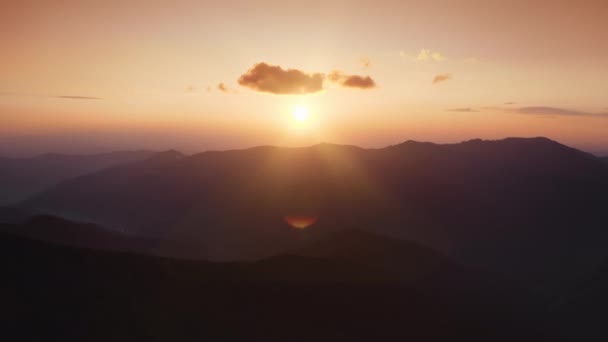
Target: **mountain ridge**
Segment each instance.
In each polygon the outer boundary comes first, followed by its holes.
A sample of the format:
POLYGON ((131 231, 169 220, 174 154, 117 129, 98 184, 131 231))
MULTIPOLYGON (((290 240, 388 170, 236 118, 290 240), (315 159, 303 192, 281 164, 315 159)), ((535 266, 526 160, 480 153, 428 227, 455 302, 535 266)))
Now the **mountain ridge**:
POLYGON ((339 227, 357 226, 372 232, 414 241, 441 251, 469 265, 513 272, 519 277, 557 284, 565 274, 561 260, 567 260, 573 272, 590 258, 596 258, 602 242, 608 240, 603 224, 608 218, 602 201, 608 189, 608 170, 597 158, 545 138, 513 138, 497 141, 471 141, 459 144, 441 145, 412 143, 380 149, 363 149, 326 144, 303 148, 258 147, 253 149, 208 152, 151 164, 142 161, 70 180, 22 204, 21 208, 32 212, 54 214, 71 219, 94 222, 110 228, 128 229, 135 234, 203 242, 216 260, 252 260, 291 250, 305 238, 325 234, 339 227), (302 231, 289 226, 288 216, 310 216, 315 223, 302 231), (546 254, 535 253, 539 244, 543 244, 546 254), (569 248, 570 243, 581 248, 569 248))
MULTIPOLYGON (((398 337, 433 336, 464 336, 481 338, 538 337, 544 335, 530 320, 533 316, 525 313, 525 307, 515 306, 510 293, 497 293, 479 286, 473 281, 465 284, 467 291, 454 288, 451 284, 435 280, 420 282, 415 279, 397 278, 381 269, 348 261, 283 255, 254 262, 212 263, 68 247, 0 234, 0 264, 11 275, 4 284, 3 294, 7 294, 0 315, 9 327, 0 331, 1 336, 40 338, 38 337, 103 341, 119 339, 145 340, 150 336, 163 340, 200 340, 205 338, 227 340, 333 340, 339 337, 363 341, 398 337), (305 320, 306 330, 297 330, 305 320), (362 326, 353 326, 353 321, 360 322, 362 326), (24 329, 34 324, 38 329, 24 329), (230 328, 239 323, 239 330, 230 328)), ((457 273, 463 275, 469 271, 457 269, 457 273)), ((461 279, 476 279, 464 275, 461 279)))
POLYGON ((85 155, 76 155, 51 153, 25 158, 18 158, 0 157, 0 188, 4 191, 0 193, 0 205, 11 205, 22 201, 31 196, 63 181, 116 165, 142 160, 151 156, 154 152, 143 150, 137 151, 123 151, 85 155))

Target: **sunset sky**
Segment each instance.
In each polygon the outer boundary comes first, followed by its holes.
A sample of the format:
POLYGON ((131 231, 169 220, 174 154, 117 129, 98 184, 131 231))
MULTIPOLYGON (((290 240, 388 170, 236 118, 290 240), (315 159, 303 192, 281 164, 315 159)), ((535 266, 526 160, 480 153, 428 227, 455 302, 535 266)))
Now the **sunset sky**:
POLYGON ((411 139, 444 143, 478 138, 495 139, 510 136, 545 136, 594 153, 608 150, 608 1, 379 1, 22 1, 1 1, 0 7, 0 155, 23 155, 47 152, 89 153, 120 149, 178 149, 188 153, 212 149, 244 148, 256 145, 296 146, 327 142, 379 147, 411 139), (294 111, 308 117, 294 117, 294 111))

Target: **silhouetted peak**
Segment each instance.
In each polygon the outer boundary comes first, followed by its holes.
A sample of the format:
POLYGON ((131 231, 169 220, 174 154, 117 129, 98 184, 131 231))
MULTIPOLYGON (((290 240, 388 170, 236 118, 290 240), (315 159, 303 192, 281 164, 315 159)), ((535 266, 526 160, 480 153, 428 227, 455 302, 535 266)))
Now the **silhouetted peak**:
POLYGON ((563 148, 568 149, 568 147, 548 138, 544 137, 521 138, 519 137, 508 137, 503 139, 493 140, 473 139, 462 142, 458 144, 451 144, 454 146, 485 146, 490 147, 497 146, 495 147, 506 146, 518 146, 534 148, 542 147, 563 148))
POLYGON ((556 146, 567 147, 555 141, 545 137, 533 137, 529 138, 513 137, 508 137, 501 140, 486 140, 486 142, 505 143, 515 144, 538 145, 552 146, 556 146))
POLYGON ((331 143, 323 142, 318 144, 311 146, 311 148, 318 149, 333 149, 331 150, 339 149, 355 149, 359 150, 363 148, 353 145, 348 145, 331 143))
POLYGON ((387 148, 415 148, 430 147, 434 147, 441 146, 441 145, 430 142, 421 142, 413 140, 407 140, 407 141, 400 143, 400 144, 388 146, 387 148))
POLYGON ((566 158, 575 155, 582 156, 589 158, 589 154, 561 144, 545 137, 522 138, 510 137, 505 139, 491 140, 474 139, 452 144, 437 144, 425 142, 418 142, 409 140, 400 144, 387 147, 387 149, 401 150, 409 153, 424 154, 430 153, 434 154, 449 151, 481 156, 493 155, 500 156, 518 155, 522 154, 543 156, 543 158, 561 157, 566 158))

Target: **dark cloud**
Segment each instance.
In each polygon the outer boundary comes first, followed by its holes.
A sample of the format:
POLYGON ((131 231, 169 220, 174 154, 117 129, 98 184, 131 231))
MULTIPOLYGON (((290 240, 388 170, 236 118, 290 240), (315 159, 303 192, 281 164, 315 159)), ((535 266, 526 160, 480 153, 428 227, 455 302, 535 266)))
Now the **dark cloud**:
POLYGON ((340 71, 333 71, 326 77, 329 81, 337 83, 344 87, 364 89, 368 89, 375 88, 376 84, 374 80, 369 76, 351 75, 347 75, 340 71))
POLYGON ((434 84, 435 84, 449 80, 453 77, 452 76, 451 74, 440 74, 436 76, 435 76, 432 82, 434 84))
POLYGON ((479 111, 472 108, 468 107, 464 108, 456 108, 448 109, 448 111, 457 112, 477 112, 479 111))
POLYGON ((238 83, 242 86, 247 87, 256 91, 282 95, 283 94, 306 94, 320 92, 323 88, 324 75, 320 73, 308 74, 302 71, 295 69, 284 69, 279 66, 275 66, 264 63, 258 63, 239 78, 238 83))
POLYGON ((503 104, 508 105, 513 105, 517 103, 515 102, 506 102, 503 104))
POLYGON ((600 117, 608 117, 608 113, 593 113, 575 110, 554 107, 544 106, 533 106, 531 107, 524 107, 516 109, 515 112, 522 114, 536 115, 559 116, 577 116, 600 117))
POLYGON ((102 98, 96 97, 80 96, 64 95, 62 96, 55 96, 55 98, 65 99, 84 100, 102 100, 102 98))

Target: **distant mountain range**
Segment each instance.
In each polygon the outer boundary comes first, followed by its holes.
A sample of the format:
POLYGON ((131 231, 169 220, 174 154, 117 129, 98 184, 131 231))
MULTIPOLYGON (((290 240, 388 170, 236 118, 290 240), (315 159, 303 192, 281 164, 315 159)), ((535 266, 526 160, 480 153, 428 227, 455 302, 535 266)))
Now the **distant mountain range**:
POLYGON ((608 189, 608 167, 596 157, 544 138, 511 138, 497 141, 472 140, 458 144, 442 145, 410 141, 380 149, 372 149, 326 144, 303 148, 260 147, 244 150, 202 153, 185 158, 173 150, 147 159, 117 166, 68 180, 22 203, 19 208, 27 212, 51 214, 97 224, 134 235, 204 244, 211 260, 255 260, 293 250, 306 241, 332 232, 341 227, 359 227, 363 230, 418 242, 444 252, 465 265, 502 273, 529 284, 545 287, 566 287, 608 257, 605 200, 608 189))
POLYGON ((133 152, 118 152, 90 155, 75 155, 47 154, 30 158, 10 158, 0 157, 0 205, 10 205, 24 200, 36 193, 46 189, 64 180, 87 174, 115 165, 138 161, 150 157, 153 152, 145 151, 137 151, 133 152))
POLYGON ((64 245, 81 247, 99 250, 119 251, 153 255, 202 259, 206 257, 205 247, 201 244, 191 243, 187 241, 174 241, 167 239, 135 236, 109 230, 93 224, 73 222, 58 217, 46 216, 27 218, 23 224, 0 224, 0 231, 8 234, 64 245))
POLYGON ((381 341, 411 339, 440 340, 447 338, 463 338, 469 340, 509 341, 518 338, 544 339, 555 333, 538 323, 538 302, 532 294, 455 264, 445 257, 424 247, 355 230, 346 230, 304 243, 296 254, 279 255, 255 262, 221 263, 182 260, 68 247, 0 233, 0 265, 5 275, 2 285, 0 315, 4 326, 0 333, 4 340, 67 340, 106 341, 117 340, 140 341, 244 341, 381 341), (385 260, 393 265, 404 264, 405 269, 386 265, 385 260))

